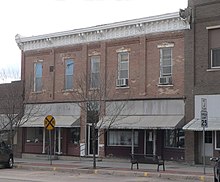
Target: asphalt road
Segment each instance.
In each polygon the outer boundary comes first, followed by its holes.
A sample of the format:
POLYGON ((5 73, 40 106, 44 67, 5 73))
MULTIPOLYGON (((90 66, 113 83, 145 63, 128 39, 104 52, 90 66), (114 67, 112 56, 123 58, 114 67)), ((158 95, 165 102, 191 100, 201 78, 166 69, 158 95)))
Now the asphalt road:
MULTIPOLYGON (((165 179, 156 178, 142 177, 132 177, 107 175, 87 174, 74 174, 66 172, 48 171, 25 170, 23 169, 0 169, 0 182, 75 182, 89 182, 87 181, 94 182, 112 182, 110 181, 117 182, 167 182, 171 182, 175 180, 165 179)), ((174 181, 179 181, 180 182, 180 180, 176 180, 174 181)), ((187 181, 190 182, 192 181, 187 181)))

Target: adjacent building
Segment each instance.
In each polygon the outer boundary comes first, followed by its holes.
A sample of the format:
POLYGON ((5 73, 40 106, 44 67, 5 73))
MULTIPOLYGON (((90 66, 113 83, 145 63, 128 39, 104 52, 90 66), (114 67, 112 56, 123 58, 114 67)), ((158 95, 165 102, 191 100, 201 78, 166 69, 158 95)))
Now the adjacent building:
POLYGON ((23 114, 23 85, 21 81, 14 81, 10 83, 4 83, 0 84, 0 142, 4 141, 5 143, 9 144, 13 144, 13 148, 14 154, 15 156, 19 157, 21 156, 22 148, 21 150, 22 142, 22 135, 19 129, 19 128, 22 124, 20 120, 23 114))
MULTIPOLYGON (((28 37, 16 36, 16 41, 21 51, 22 57, 21 78, 24 83, 24 102, 26 106, 24 117, 26 121, 22 126, 23 135, 22 142, 22 154, 48 154, 48 132, 44 126, 44 119, 49 114, 55 118, 56 122, 55 128, 52 132, 54 154, 65 156, 90 156, 95 152, 98 157, 129 157, 129 153, 157 154, 168 160, 184 160, 185 140, 182 128, 185 122, 184 65, 184 30, 190 28, 188 22, 181 19, 178 12, 156 16, 73 30, 28 37), (92 150, 91 134, 92 130, 90 112, 83 110, 82 106, 86 103, 93 92, 102 88, 103 93, 101 106, 97 106, 97 110, 102 109, 97 126, 101 126, 97 132, 102 133, 96 142, 96 151, 92 150), (120 112, 111 112, 119 105, 124 105, 120 112), (107 119, 116 117, 114 121, 110 126, 107 119), (83 97, 78 97, 84 90, 83 97)), ((97 98, 91 101, 97 102, 97 98)))
POLYGON ((208 162, 210 157, 219 155, 220 145, 220 116, 219 112, 220 102, 220 85, 219 87, 220 66, 220 1, 216 0, 189 0, 188 7, 185 12, 188 18, 191 22, 191 29, 185 31, 185 90, 186 98, 185 117, 188 124, 184 126, 185 132, 185 155, 186 161, 194 163, 202 163, 204 154, 208 162), (201 125, 201 110, 204 109, 208 111, 208 118, 207 127, 205 127, 205 155, 203 150, 203 128, 201 125))

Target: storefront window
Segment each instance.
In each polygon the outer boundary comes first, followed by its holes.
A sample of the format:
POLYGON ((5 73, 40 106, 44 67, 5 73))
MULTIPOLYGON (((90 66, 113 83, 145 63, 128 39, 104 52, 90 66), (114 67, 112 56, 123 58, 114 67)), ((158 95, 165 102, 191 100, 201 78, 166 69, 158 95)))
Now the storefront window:
MULTIPOLYGON (((125 130, 121 131, 123 130, 111 130, 109 131, 108 132, 108 139, 107 137, 108 146, 131 146, 132 144, 132 131, 125 130)), ((134 145, 138 146, 138 131, 134 131, 134 145)))
POLYGON ((185 141, 184 131, 182 130, 165 130, 165 147, 179 148, 183 148, 184 146, 184 139, 185 141))
POLYGON ((42 142, 43 140, 43 128, 27 128, 26 142, 29 143, 35 143, 42 142))
POLYGON ((215 148, 219 150, 220 148, 220 131, 216 131, 215 134, 215 139, 216 145, 215 143, 215 148))
POLYGON ((80 128, 78 127, 76 128, 74 128, 70 129, 70 137, 71 143, 75 144, 79 144, 80 140, 80 128))
POLYGON ((205 134, 205 143, 212 143, 212 131, 206 131, 205 134))

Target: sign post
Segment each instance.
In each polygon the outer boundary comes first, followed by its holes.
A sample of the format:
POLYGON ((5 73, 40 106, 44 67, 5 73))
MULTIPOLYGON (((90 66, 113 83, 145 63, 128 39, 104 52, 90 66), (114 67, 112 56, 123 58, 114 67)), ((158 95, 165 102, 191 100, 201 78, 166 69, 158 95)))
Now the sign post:
POLYGON ((49 116, 45 117, 44 122, 44 126, 49 132, 49 155, 50 165, 52 165, 52 160, 51 156, 52 152, 52 141, 51 132, 55 127, 56 123, 55 118, 51 115, 47 115, 49 116))
POLYGON ((205 128, 208 127, 208 119, 207 104, 207 99, 203 98, 201 98, 201 127, 203 127, 203 162, 204 170, 204 174, 206 173, 205 168, 205 128))

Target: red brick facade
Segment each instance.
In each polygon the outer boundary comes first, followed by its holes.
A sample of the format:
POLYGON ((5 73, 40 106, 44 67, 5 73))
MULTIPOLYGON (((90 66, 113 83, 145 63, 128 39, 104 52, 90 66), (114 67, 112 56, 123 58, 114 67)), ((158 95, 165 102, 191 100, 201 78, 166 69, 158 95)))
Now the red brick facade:
MULTIPOLYGON (((22 79, 25 83, 25 103, 40 104, 55 104, 76 103, 81 100, 76 100, 74 96, 74 90, 77 90, 76 83, 79 78, 85 76, 85 80, 87 84, 89 83, 90 67, 90 59, 92 55, 100 55, 100 75, 105 88, 105 101, 121 101, 126 100, 130 102, 137 102, 137 108, 134 108, 137 112, 158 115, 169 115, 170 109, 172 115, 181 115, 184 109, 180 103, 181 109, 177 111, 173 107, 173 110, 166 105, 160 105, 160 101, 169 103, 179 101, 184 102, 184 34, 185 24, 175 15, 174 19, 167 19, 171 22, 170 24, 165 21, 160 21, 161 24, 165 23, 164 30, 163 27, 153 27, 159 25, 152 21, 152 24, 146 23, 146 28, 152 26, 148 33, 140 33, 144 24, 140 23, 127 27, 127 31, 115 38, 115 34, 110 34, 114 29, 107 31, 100 35, 93 32, 86 34, 88 37, 92 34, 98 37, 95 41, 90 41, 58 46, 52 46, 57 42, 54 40, 60 41, 59 37, 46 38, 42 40, 50 47, 38 48, 39 49, 25 47, 28 43, 33 44, 37 43, 25 40, 17 43, 23 49, 22 54, 22 79), (159 85, 160 72, 161 66, 160 59, 160 48, 172 46, 172 84, 159 85), (128 85, 125 87, 116 87, 116 80, 118 77, 118 53, 123 51, 129 53, 128 80, 128 85), (65 90, 65 59, 70 58, 74 60, 73 90, 65 90), (39 61, 42 63, 42 91, 38 92, 34 92, 34 63, 39 61), (131 33, 132 27, 137 33, 130 36, 125 36, 123 34, 131 33), (114 37, 104 39, 104 33, 114 37), (176 21, 178 23, 171 28, 166 28, 176 21), (149 104, 149 112, 143 105, 149 104), (177 28, 177 24, 181 24, 182 28, 177 28), (151 101, 156 102, 151 105, 151 101), (155 28, 155 32, 151 29, 155 28)), ((88 135, 88 131, 89 123, 86 123, 86 114, 81 109, 80 116, 80 144, 74 145, 69 143, 70 128, 62 129, 61 133, 62 137, 62 155, 81 155, 84 145, 89 142, 88 135)), ((178 160, 183 160, 184 156, 184 148, 170 149, 164 147, 164 142, 165 129, 159 130, 151 127, 149 137, 151 138, 149 142, 152 143, 153 133, 155 138, 153 150, 167 159, 178 160)), ((99 139, 99 149, 98 155, 103 156, 112 155, 118 157, 128 157, 131 150, 131 146, 108 146, 107 134, 103 134, 99 139)), ((139 145, 134 148, 136 152, 143 153, 147 144, 145 140, 146 132, 140 128, 138 137, 138 141, 139 145)), ((43 150, 42 147, 36 150, 24 142, 23 153, 39 153, 43 150)), ((75 35, 74 40, 79 41, 84 40, 83 33, 75 35)), ((41 45, 41 39, 36 37, 36 41, 41 45)), ((125 30, 119 27, 120 32, 125 30)), ((88 91, 90 85, 86 85, 88 91)), ((39 144, 33 144, 35 148, 39 144)), ((159 17, 158 21, 164 17, 159 17)))

